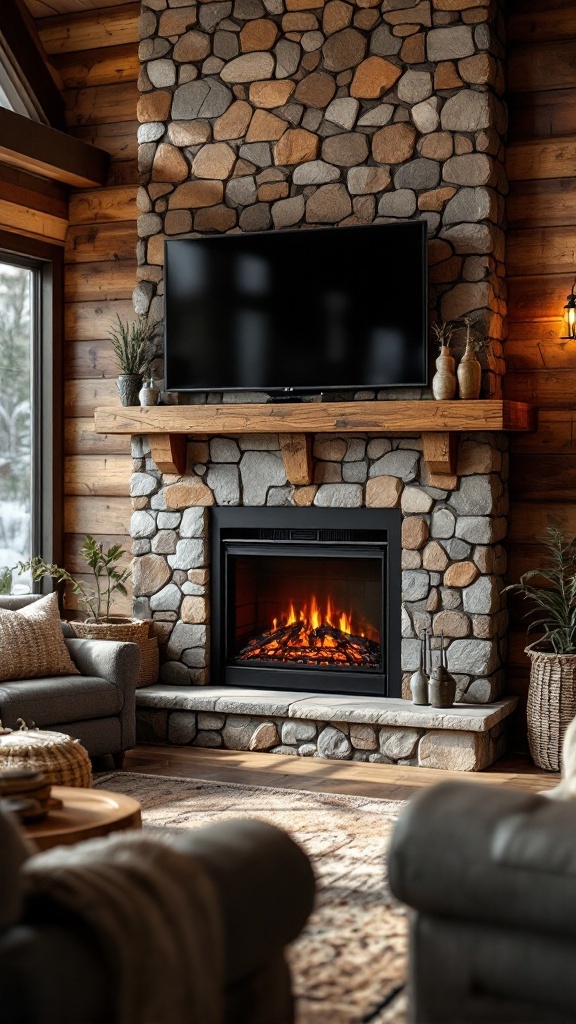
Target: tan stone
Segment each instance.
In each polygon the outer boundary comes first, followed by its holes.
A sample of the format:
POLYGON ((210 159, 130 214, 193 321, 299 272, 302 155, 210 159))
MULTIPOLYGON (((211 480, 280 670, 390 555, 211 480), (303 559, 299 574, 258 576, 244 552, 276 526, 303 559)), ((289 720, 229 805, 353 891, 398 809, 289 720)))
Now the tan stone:
POLYGON ((276 61, 270 52, 248 52, 233 59, 224 66, 219 74, 222 80, 228 83, 239 83, 259 81, 272 78, 276 61))
POLYGON ((422 557, 420 551, 415 549, 403 548, 401 556, 401 568, 404 570, 421 568, 422 562, 422 557))
POLYGON ((302 128, 288 129, 274 148, 274 164, 284 166, 298 164, 315 159, 318 153, 319 141, 317 136, 302 128))
POLYGON ((336 84, 332 76, 320 71, 308 75, 298 83, 295 94, 295 99, 303 104, 317 108, 324 108, 329 104, 333 97, 336 90, 336 84))
POLYGON ((425 44, 425 35, 422 31, 407 38, 403 44, 400 52, 400 56, 403 61, 408 64, 418 64, 426 61, 425 44))
POLYGON ((258 199, 262 202, 271 202, 277 200, 286 198, 289 194, 289 186, 287 182, 275 182, 265 183, 259 186, 258 191, 258 199))
POLYGON ((325 0, 286 0, 286 7, 287 11, 297 11, 323 8, 325 0))
POLYGON ((259 109, 255 111, 246 136, 247 143, 262 141, 277 141, 284 133, 288 127, 288 123, 281 118, 267 111, 259 109))
POLYGON ((423 554, 423 567, 428 570, 441 572, 445 569, 449 561, 448 556, 441 544, 436 541, 431 541, 426 547, 423 554))
POLYGON ((295 88, 295 82, 288 80, 281 80, 279 81, 261 81, 251 83, 249 87, 249 96, 250 100, 254 106, 269 109, 281 106, 287 103, 295 88))
POLYGON ((138 100, 137 109, 137 120, 142 123, 164 121, 168 118, 170 111, 172 100, 172 94, 165 91, 155 91, 143 94, 138 100))
POLYGON ((318 462, 315 467, 314 474, 314 483, 319 484, 339 483, 343 481, 341 464, 332 462, 318 462))
POLYGON ((467 561, 454 563, 447 568, 444 575, 444 585, 451 587, 466 587, 473 583, 479 575, 479 571, 473 562, 467 561))
POLYGON ((428 158, 438 160, 448 159, 453 153, 453 139, 451 133, 447 132, 437 132, 428 135, 421 139, 419 146, 420 156, 428 158))
POLYGON ((402 509, 405 514, 417 514, 428 513, 431 509, 433 505, 433 500, 429 494, 421 487, 414 485, 409 485, 404 488, 401 501, 402 509))
POLYGON ((463 83, 456 70, 454 63, 450 61, 446 61, 438 64, 434 75, 434 90, 446 90, 460 87, 463 83))
POLYGON ((197 21, 197 10, 196 5, 191 5, 166 10, 161 13, 158 30, 158 34, 165 37, 180 36, 195 25, 197 21))
POLYGON ((197 154, 192 165, 192 170, 197 178, 223 180, 228 178, 233 168, 236 157, 234 150, 223 141, 205 145, 197 154))
POLYGON ((282 21, 282 28, 284 32, 299 31, 313 31, 318 29, 318 19, 315 14, 304 12, 289 13, 284 15, 282 21))
POLYGON ((403 486, 402 482, 399 478, 390 476, 380 476, 369 479, 366 485, 366 507, 398 507, 403 486))
POLYGON ((268 750, 279 744, 280 739, 276 725, 272 722, 262 722, 257 727, 251 737, 249 743, 249 749, 252 751, 263 751, 268 750))
POLYGON ((322 26, 325 34, 329 35, 348 27, 352 19, 353 11, 352 6, 339 0, 329 0, 324 9, 322 26))
MULTIPOLYGON (((301 69, 311 72, 315 70, 319 64, 321 59, 321 55, 319 49, 304 53, 301 63, 301 69)), ((313 36, 321 41, 317 44, 320 46, 324 38, 321 33, 318 32, 313 34, 308 32, 307 36, 310 38, 313 36)))
POLYGON ((172 485, 166 488, 164 493, 167 509, 172 510, 180 510, 195 506, 210 506, 214 504, 214 497, 211 490, 199 479, 194 479, 187 483, 181 483, 172 485))
POLYGON ((318 438, 314 444, 314 457, 320 459, 330 461, 342 461, 347 450, 347 442, 340 438, 318 438))
POLYGON ((168 129, 168 135, 170 140, 175 146, 182 147, 201 145, 211 140, 211 127, 209 121, 196 120, 191 121, 179 121, 171 122, 168 129))
POLYGON ((145 496, 139 496, 131 498, 131 506, 134 511, 146 509, 148 506, 148 498, 145 496))
POLYGON ((457 281, 461 276, 462 257, 455 256, 450 259, 445 261, 430 268, 429 278, 429 282, 436 284, 443 283, 449 283, 457 281))
POLYGON ((462 11, 470 8, 485 7, 489 7, 492 0, 433 0, 433 7, 438 10, 447 11, 462 11))
POLYGON ((237 220, 237 212, 223 204, 220 204, 212 207, 199 210, 195 215, 194 220, 194 229, 199 232, 206 231, 214 231, 225 232, 236 226, 237 220))
POLYGON ((421 26, 417 24, 402 24, 400 25, 395 25, 392 30, 393 34, 398 37, 403 38, 408 37, 418 32, 421 26))
POLYGON ((456 771, 478 771, 487 766, 489 760, 484 743, 484 735, 472 732, 459 732, 444 730, 431 730, 422 737, 419 744, 418 757, 418 764, 422 767, 435 768, 456 771))
POLYGON ((152 265, 157 266, 162 266, 164 261, 164 243, 166 236, 163 234, 159 234, 149 238, 147 246, 147 262, 152 265))
POLYGON ((183 622, 203 624, 207 622, 207 615, 208 611, 206 598, 201 596, 185 596, 182 602, 180 613, 180 618, 183 622))
POLYGON ((461 475, 482 474, 493 472, 498 472, 501 468, 502 457, 500 452, 489 445, 470 440, 462 441, 459 447, 457 473, 461 475))
MULTIPOLYGON (((384 190, 389 184, 391 179, 387 169, 383 167, 367 166, 359 166, 349 169, 347 181, 348 189, 351 195, 368 195, 384 190)), ((367 221, 373 220, 374 210, 367 211, 367 215, 364 219, 367 221)), ((355 209, 355 213, 362 218, 362 209, 355 209)))
POLYGON ((225 140, 240 139, 244 137, 253 114, 252 108, 248 102, 241 100, 235 100, 225 113, 220 116, 215 122, 214 127, 214 139, 220 141, 225 140))
POLYGON ((164 224, 165 233, 169 235, 184 234, 190 232, 192 225, 192 216, 189 210, 176 210, 165 213, 164 224))
POLYGON ((329 36, 323 48, 324 65, 328 71, 340 72, 355 67, 363 60, 366 50, 366 39, 361 33, 352 28, 346 28, 329 36))
MULTIPOLYGON (((419 550, 426 544, 429 534, 429 529, 427 521, 421 517, 417 516, 408 516, 403 519, 402 524, 402 547, 412 550, 419 550)), ((386 478, 392 480, 397 478, 386 478)))
POLYGON ((253 174, 257 170, 256 166, 248 161, 242 159, 238 159, 232 176, 233 178, 245 176, 253 174))
POLYGON ((190 463, 195 464, 206 464, 209 460, 209 446, 208 442, 202 441, 192 441, 188 443, 187 453, 190 463))
POLYGON ((223 199, 223 185, 221 180, 215 181, 199 180, 197 181, 188 181, 179 186, 169 198, 168 202, 169 208, 181 208, 185 209, 207 207, 215 205, 223 199))
POLYGON ((355 749, 370 750, 376 750, 378 745, 376 731, 373 726, 366 724, 352 723, 350 726, 350 739, 355 749))
POLYGON ((149 554, 133 559, 131 580, 134 596, 140 596, 153 595, 163 588, 170 579, 172 572, 164 557, 154 554, 149 554))
POLYGON ((332 136, 324 140, 322 147, 322 158, 330 164, 346 167, 352 167, 363 164, 368 154, 368 141, 366 135, 360 133, 348 132, 332 136))
POLYGON ((279 34, 278 28, 274 22, 268 19, 263 18, 246 22, 240 34, 240 44, 242 52, 261 51, 269 50, 274 46, 279 34))
MULTIPOLYGON (((421 0, 407 9, 403 9, 388 11, 384 11, 383 16, 384 20, 390 24, 397 26, 403 26, 408 23, 410 27, 417 25, 431 26, 431 16, 429 0, 421 0)), ((383 4, 384 9, 387 6, 383 4)))
POLYGON ((157 147, 152 169, 152 178, 154 181, 171 182, 180 182, 185 180, 189 175, 189 165, 179 149, 167 143, 162 143, 157 147))
POLYGON ((458 70, 463 80, 468 83, 473 84, 494 84, 496 77, 496 64, 493 57, 486 53, 480 53, 463 59, 458 62, 458 70))
POLYGON ((311 195, 306 204, 306 222, 311 223, 337 223, 350 216, 352 209, 351 199, 344 184, 336 184, 327 184, 320 187, 311 195))
POLYGON ((432 190, 421 194, 418 198, 418 208, 427 211, 441 211, 445 205, 453 196, 456 192, 456 189, 452 187, 445 187, 432 190))
POLYGON ((428 597, 426 607, 426 611, 433 612, 437 611, 441 604, 439 589, 437 588, 432 588, 428 597))
POLYGON ((204 586, 208 582, 209 576, 209 570, 205 568, 201 569, 194 569, 188 570, 187 576, 189 581, 200 586, 204 586))
POLYGON ((174 48, 174 60, 183 63, 189 63, 203 60, 210 52, 210 37, 205 33, 194 30, 187 33, 179 39, 174 48))
POLYGON ((379 19, 378 11, 371 9, 366 9, 355 12, 353 23, 355 27, 367 31, 373 28, 379 19))
POLYGON ((383 164, 397 164, 402 163, 410 159, 414 150, 417 135, 415 127, 408 123, 399 123, 386 126, 378 131, 374 136, 372 142, 372 153, 375 160, 383 164))
POLYGON ((292 497, 292 503, 297 506, 302 507, 307 507, 312 505, 318 489, 317 485, 309 485, 307 486, 299 487, 295 488, 292 497))

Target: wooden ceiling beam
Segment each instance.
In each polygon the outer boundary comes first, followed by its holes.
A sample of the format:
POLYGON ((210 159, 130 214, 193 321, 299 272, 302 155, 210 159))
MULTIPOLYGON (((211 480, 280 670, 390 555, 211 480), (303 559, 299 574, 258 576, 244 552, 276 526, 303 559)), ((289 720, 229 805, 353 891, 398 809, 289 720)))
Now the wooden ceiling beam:
POLYGON ((21 0, 2 0, 0 7, 0 50, 3 55, 3 60, 11 70, 15 80, 22 84, 22 92, 26 94, 28 101, 39 116, 52 127, 64 131, 66 126, 64 100, 47 66, 44 49, 37 34, 32 18, 21 0))
POLYGON ((110 159, 107 153, 74 137, 0 107, 0 161, 39 176, 57 181, 76 188, 102 186, 106 184, 110 159))

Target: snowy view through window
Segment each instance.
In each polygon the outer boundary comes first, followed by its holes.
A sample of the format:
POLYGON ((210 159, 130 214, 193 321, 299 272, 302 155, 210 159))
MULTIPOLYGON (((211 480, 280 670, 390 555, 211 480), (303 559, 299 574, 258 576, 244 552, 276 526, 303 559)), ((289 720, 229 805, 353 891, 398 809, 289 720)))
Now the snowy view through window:
MULTIPOLYGON (((32 350, 31 321, 32 271, 0 262, 0 572, 3 567, 14 568, 19 561, 29 559, 31 552, 31 354, 32 350)), ((29 589, 29 582, 21 577, 14 577, 14 591, 21 592, 29 589)))

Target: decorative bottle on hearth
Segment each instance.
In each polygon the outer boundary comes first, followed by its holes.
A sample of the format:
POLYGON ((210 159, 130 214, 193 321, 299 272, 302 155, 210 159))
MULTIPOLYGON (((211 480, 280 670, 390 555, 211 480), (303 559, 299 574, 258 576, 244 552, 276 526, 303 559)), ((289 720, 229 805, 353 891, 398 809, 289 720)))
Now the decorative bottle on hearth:
POLYGON ((414 705, 429 705, 428 680, 424 666, 424 661, 426 646, 426 635, 427 631, 425 629, 423 640, 422 638, 419 654, 419 663, 418 668, 411 677, 410 682, 410 686, 412 697, 412 701, 414 705))
POLYGON ((440 659, 438 666, 431 671, 429 687, 430 703, 432 707, 441 708, 448 708, 454 705, 456 693, 456 682, 453 676, 448 672, 445 662, 444 637, 441 634, 440 659))

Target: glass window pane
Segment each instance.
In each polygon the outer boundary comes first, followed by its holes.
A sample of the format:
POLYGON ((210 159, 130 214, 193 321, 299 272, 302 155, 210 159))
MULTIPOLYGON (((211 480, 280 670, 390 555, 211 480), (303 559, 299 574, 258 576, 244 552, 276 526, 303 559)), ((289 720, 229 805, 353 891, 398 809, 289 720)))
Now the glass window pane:
MULTIPOLYGON (((0 572, 3 567, 14 568, 19 560, 26 560, 32 556, 32 445, 31 400, 33 345, 33 321, 34 271, 0 261, 0 572)), ((30 591, 30 580, 20 576, 14 579, 14 592, 30 591)))

